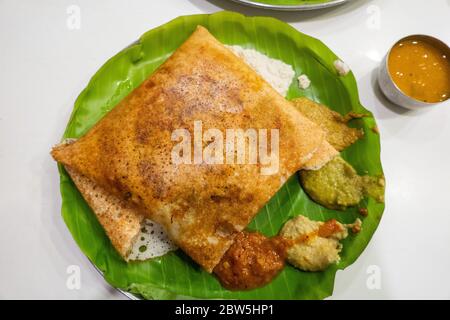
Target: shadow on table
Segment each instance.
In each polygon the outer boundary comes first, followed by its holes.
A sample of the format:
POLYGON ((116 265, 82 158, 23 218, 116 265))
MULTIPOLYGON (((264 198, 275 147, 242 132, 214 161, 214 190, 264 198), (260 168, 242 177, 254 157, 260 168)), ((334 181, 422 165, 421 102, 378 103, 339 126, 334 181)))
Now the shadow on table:
POLYGON ((218 7, 224 10, 238 12, 250 16, 271 16, 287 22, 294 22, 312 20, 326 20, 338 15, 343 14, 356 9, 367 4, 373 0, 352 0, 347 3, 333 7, 318 10, 302 11, 278 11, 252 7, 245 5, 236 3, 230 0, 187 0, 204 12, 211 12, 211 9, 218 7))

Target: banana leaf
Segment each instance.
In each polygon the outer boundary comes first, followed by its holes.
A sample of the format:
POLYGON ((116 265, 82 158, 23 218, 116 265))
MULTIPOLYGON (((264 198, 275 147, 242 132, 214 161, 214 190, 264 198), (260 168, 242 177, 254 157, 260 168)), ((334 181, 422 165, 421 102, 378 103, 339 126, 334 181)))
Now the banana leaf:
MULTIPOLYGON (((75 102, 74 109, 63 138, 76 138, 83 135, 121 100, 149 76, 194 30, 197 25, 203 25, 223 43, 255 49, 269 56, 283 61, 293 66, 297 75, 307 74, 311 81, 311 86, 306 90, 300 90, 294 80, 288 93, 288 99, 304 96, 326 105, 343 114, 351 111, 370 115, 352 122, 353 126, 363 128, 365 136, 341 154, 360 174, 382 175, 380 159, 380 136, 371 129, 376 125, 373 117, 360 103, 355 79, 351 72, 345 76, 339 76, 332 64, 338 57, 320 41, 299 32, 291 26, 273 18, 265 17, 248 17, 232 12, 220 12, 210 15, 183 16, 147 32, 137 41, 107 61, 92 78, 75 102)), ((338 269, 343 269, 355 261, 367 245, 377 227, 385 206, 370 198, 364 199, 360 205, 368 209, 369 213, 363 220, 363 231, 345 240, 340 263, 332 266, 323 272, 303 272, 288 265, 268 286, 248 291, 230 291, 223 288, 214 276, 205 272, 179 249, 158 258, 141 262, 125 263, 115 251, 101 226, 62 166, 59 166, 62 201, 62 216, 75 241, 83 252, 103 274, 105 279, 113 286, 147 299, 203 298, 246 299, 322 299, 332 294, 335 274, 338 269)), ((329 210, 311 201, 302 189, 297 176, 292 176, 249 225, 249 230, 257 230, 268 236, 275 235, 289 218, 302 214, 316 220, 335 218, 341 222, 350 223, 360 216, 356 207, 342 212, 329 210)))

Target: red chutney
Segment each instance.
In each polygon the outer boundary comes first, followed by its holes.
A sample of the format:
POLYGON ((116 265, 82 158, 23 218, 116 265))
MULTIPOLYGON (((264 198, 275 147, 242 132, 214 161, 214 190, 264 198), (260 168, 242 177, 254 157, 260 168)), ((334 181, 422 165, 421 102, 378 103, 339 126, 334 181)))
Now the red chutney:
POLYGON ((285 253, 286 249, 284 241, 278 237, 268 238, 261 234, 256 232, 247 232, 243 231, 237 235, 234 243, 225 254, 219 264, 215 267, 214 272, 224 287, 231 290, 247 290, 263 286, 271 281, 282 269, 285 263, 285 253))
POLYGON ((318 234, 319 236, 324 238, 328 238, 335 234, 343 231, 343 227, 334 219, 332 219, 325 222, 319 227, 318 234))

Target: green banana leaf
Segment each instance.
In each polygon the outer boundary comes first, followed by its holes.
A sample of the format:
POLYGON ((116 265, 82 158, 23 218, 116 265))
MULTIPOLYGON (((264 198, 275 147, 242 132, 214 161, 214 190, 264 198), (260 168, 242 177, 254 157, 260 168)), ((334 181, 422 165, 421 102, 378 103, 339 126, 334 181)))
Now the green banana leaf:
MULTIPOLYGON (((194 30, 197 25, 203 25, 223 43, 253 48, 271 57, 282 60, 295 68, 296 75, 307 74, 313 84, 306 90, 300 90, 294 80, 288 93, 288 98, 306 96, 343 114, 350 111, 369 114, 370 116, 352 121, 352 125, 365 129, 365 137, 344 151, 342 156, 354 166, 358 172, 374 175, 382 175, 379 135, 374 132, 375 121, 371 115, 359 102, 356 83, 352 73, 342 77, 338 75, 333 66, 337 56, 320 41, 299 32, 291 26, 273 18, 263 17, 248 17, 232 12, 220 12, 212 15, 183 16, 144 34, 139 40, 116 55, 103 65, 77 99, 64 138, 75 138, 83 135, 110 110, 154 71, 194 30)), ((342 269, 353 263, 365 248, 377 227, 385 206, 369 198, 362 201, 361 206, 368 208, 369 214, 363 221, 363 232, 345 239, 341 262, 322 272, 313 273, 303 272, 288 265, 268 286, 249 291, 229 291, 223 288, 214 276, 204 271, 179 250, 148 261, 127 263, 117 254, 99 223, 63 168, 59 166, 62 200, 62 216, 73 237, 83 252, 103 274, 105 279, 113 286, 133 293, 148 299, 203 298, 250 299, 321 299, 332 294, 335 274, 338 269, 342 269)), ((357 207, 343 212, 328 210, 310 200, 301 188, 297 176, 292 176, 249 225, 249 229, 259 231, 269 236, 277 234, 282 225, 291 217, 302 214, 316 220, 336 219, 346 223, 352 222, 359 216, 357 207)))

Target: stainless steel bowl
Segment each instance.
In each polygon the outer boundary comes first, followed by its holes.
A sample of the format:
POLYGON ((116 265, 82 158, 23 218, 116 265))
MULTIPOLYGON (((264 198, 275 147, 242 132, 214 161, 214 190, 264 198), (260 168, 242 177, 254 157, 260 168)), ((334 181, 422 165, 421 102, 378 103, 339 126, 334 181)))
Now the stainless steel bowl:
POLYGON ((300 11, 313 10, 327 8, 342 4, 350 0, 332 0, 320 3, 305 4, 293 5, 280 5, 264 3, 252 0, 230 0, 238 3, 253 7, 261 8, 266 9, 284 11, 300 11))
POLYGON ((433 106, 442 102, 432 103, 421 101, 407 95, 400 90, 393 80, 388 68, 388 60, 393 47, 400 42, 414 38, 415 39, 422 39, 442 49, 450 58, 450 48, 445 43, 438 39, 427 35, 411 35, 401 39, 394 44, 387 53, 380 65, 378 77, 378 82, 381 90, 388 99, 395 104, 408 109, 415 110, 433 106))

